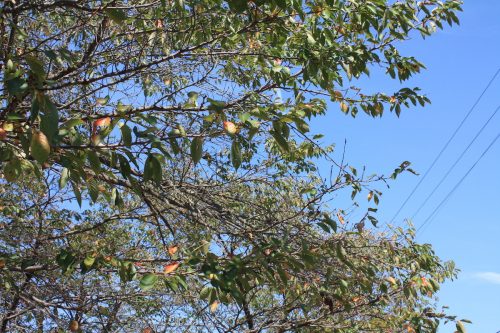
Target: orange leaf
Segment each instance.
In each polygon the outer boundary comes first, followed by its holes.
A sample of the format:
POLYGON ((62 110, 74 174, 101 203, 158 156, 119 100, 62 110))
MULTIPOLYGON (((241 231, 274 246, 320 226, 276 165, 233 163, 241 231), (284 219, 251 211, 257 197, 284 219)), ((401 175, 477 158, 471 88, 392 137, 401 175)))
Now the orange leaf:
POLYGON ((337 216, 339 220, 342 225, 345 224, 345 221, 342 215, 338 212, 337 211, 337 216))
POLYGON ((177 245, 173 245, 173 246, 168 247, 168 252, 171 256, 175 254, 178 250, 178 246, 177 245))
POLYGON ((111 118, 109 117, 103 117, 105 118, 101 118, 94 121, 94 126, 107 127, 111 124, 111 118))
POLYGON ((339 91, 334 91, 334 95, 336 99, 336 100, 341 101, 343 98, 343 94, 339 91))
POLYGON ((168 264, 164 266, 164 271, 163 269, 164 274, 168 274, 173 272, 174 271, 178 268, 179 264, 178 262, 173 262, 175 263, 168 264))
POLYGON ((91 143, 95 146, 101 146, 102 144, 102 139, 100 135, 96 134, 92 134, 91 139, 91 143))

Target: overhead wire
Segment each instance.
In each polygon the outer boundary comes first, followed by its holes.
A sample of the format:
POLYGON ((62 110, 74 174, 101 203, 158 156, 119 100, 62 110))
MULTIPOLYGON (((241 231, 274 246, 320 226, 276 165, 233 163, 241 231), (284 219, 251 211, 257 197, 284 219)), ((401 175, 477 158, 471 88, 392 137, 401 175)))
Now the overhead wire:
POLYGON ((416 230, 417 234, 426 224, 428 224, 432 218, 433 219, 438 211, 445 203, 457 189, 463 182, 471 172, 496 142, 500 136, 500 132, 490 143, 475 162, 469 169, 448 193, 427 218, 416 230))
POLYGON ((455 137, 466 121, 475 109, 485 94, 500 72, 500 67, 497 70, 481 93, 467 113, 446 143, 437 155, 431 164, 422 177, 409 194, 406 198, 390 221, 391 224, 397 217, 402 210, 406 205, 410 199, 426 178, 429 173, 433 168, 444 152, 455 137))
POLYGON ((459 156, 446 172, 439 182, 427 196, 426 198, 418 208, 412 216, 412 221, 421 210, 427 203, 437 190, 442 184, 467 152, 484 130, 490 122, 493 119, 500 109, 500 106, 498 106, 476 134, 459 156))

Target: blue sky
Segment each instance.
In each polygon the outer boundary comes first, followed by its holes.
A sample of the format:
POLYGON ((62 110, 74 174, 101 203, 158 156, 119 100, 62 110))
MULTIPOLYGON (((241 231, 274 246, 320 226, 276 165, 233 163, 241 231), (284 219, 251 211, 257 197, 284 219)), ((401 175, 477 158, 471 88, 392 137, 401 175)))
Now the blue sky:
MULTIPOLYGON (((373 119, 360 113, 356 119, 341 114, 337 105, 332 105, 326 117, 314 122, 312 130, 328 134, 325 141, 341 144, 347 139, 346 160, 354 166, 366 165, 369 172, 388 173, 405 160, 411 161, 414 168, 422 174, 427 169, 500 65, 500 0, 465 0, 464 12, 460 14, 461 26, 448 28, 425 40, 416 38, 406 43, 403 48, 408 55, 414 55, 427 66, 427 70, 405 84, 421 87, 432 100, 432 104, 424 108, 405 110, 399 119, 393 114, 386 113, 381 119, 373 119)), ((468 332, 494 333, 500 330, 500 266, 498 241, 500 234, 500 141, 498 141, 470 174, 431 223, 418 236, 418 241, 431 243, 441 258, 454 261, 461 270, 458 280, 445 284, 439 294, 440 304, 450 306, 450 312, 473 321, 468 332)), ((419 206, 480 128, 500 104, 500 77, 498 77, 442 157, 398 217, 397 223, 402 223, 403 218, 412 216, 419 206)), ((465 173, 500 131, 500 112, 491 122, 440 188, 415 218, 414 223, 418 227, 465 173)), ((391 189, 384 192, 378 216, 381 221, 390 220, 419 179, 408 173, 391 184, 391 189)), ((362 85, 370 90, 381 90, 390 93, 398 86, 397 82, 391 82, 379 75, 374 75, 362 85)), ((454 325, 446 325, 439 332, 450 333, 455 330, 454 325)))
MULTIPOLYGON (((312 124, 312 131, 326 134, 324 143, 336 143, 341 153, 343 141, 347 139, 346 160, 352 165, 358 167, 366 165, 368 173, 389 173, 403 161, 410 160, 413 168, 422 174, 427 169, 500 65, 500 0, 465 0, 464 12, 459 15, 461 25, 446 29, 425 40, 416 38, 403 45, 404 54, 416 56, 428 69, 404 84, 421 87, 433 103, 425 107, 405 110, 399 118, 389 112, 379 119, 374 119, 361 113, 354 119, 341 113, 337 105, 330 105, 328 114, 312 124)), ((438 255, 445 260, 453 260, 461 270, 458 279, 444 285, 439 295, 441 305, 448 305, 451 313, 474 321, 468 328, 468 332, 495 333, 500 330, 500 262, 498 244, 500 234, 500 141, 498 141, 453 195, 437 216, 418 236, 418 241, 432 243, 438 255)), ((404 218, 412 216, 457 157, 500 103, 500 74, 448 149, 399 215, 396 223, 402 225, 404 218)), ((500 131, 500 112, 492 121, 440 188, 413 221, 416 226, 420 226, 436 206, 458 181, 500 131)), ((406 174, 391 183, 391 189, 385 190, 380 202, 378 218, 382 222, 390 220, 419 180, 416 176, 406 174)), ((372 91, 394 92, 400 84, 374 72, 372 77, 362 83, 362 87, 372 91)), ((455 332, 454 324, 440 328, 440 333, 455 332)))

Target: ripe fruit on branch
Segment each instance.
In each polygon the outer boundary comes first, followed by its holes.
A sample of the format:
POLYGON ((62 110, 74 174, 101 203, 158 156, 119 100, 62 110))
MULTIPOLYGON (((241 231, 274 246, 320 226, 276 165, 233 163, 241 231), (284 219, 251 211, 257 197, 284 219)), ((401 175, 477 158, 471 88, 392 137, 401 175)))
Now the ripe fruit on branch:
POLYGON ((72 332, 78 332, 79 330, 79 325, 78 321, 74 320, 72 320, 69 325, 69 330, 72 332))
POLYGON ((50 145, 46 136, 43 132, 38 131, 34 131, 32 135, 30 148, 31 150, 31 155, 40 163, 44 163, 47 159, 50 153, 50 145))

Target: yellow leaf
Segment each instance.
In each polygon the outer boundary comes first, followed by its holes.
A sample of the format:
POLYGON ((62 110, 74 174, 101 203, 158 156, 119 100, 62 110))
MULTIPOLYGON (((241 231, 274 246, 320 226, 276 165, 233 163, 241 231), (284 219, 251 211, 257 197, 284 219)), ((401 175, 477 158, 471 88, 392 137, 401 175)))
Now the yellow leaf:
POLYGON ((390 283, 392 284, 390 285, 396 285, 397 282, 395 278, 393 277, 387 277, 386 280, 387 281, 390 283))
POLYGON ((2 125, 3 130, 4 130, 8 132, 9 132, 13 131, 14 127, 12 123, 6 122, 2 125))
POLYGON ((213 314, 216 311, 219 305, 219 301, 215 300, 210 306, 210 310, 213 314))
POLYGON ((349 109, 349 107, 345 102, 341 102, 340 105, 341 111, 345 113, 347 113, 349 109))

